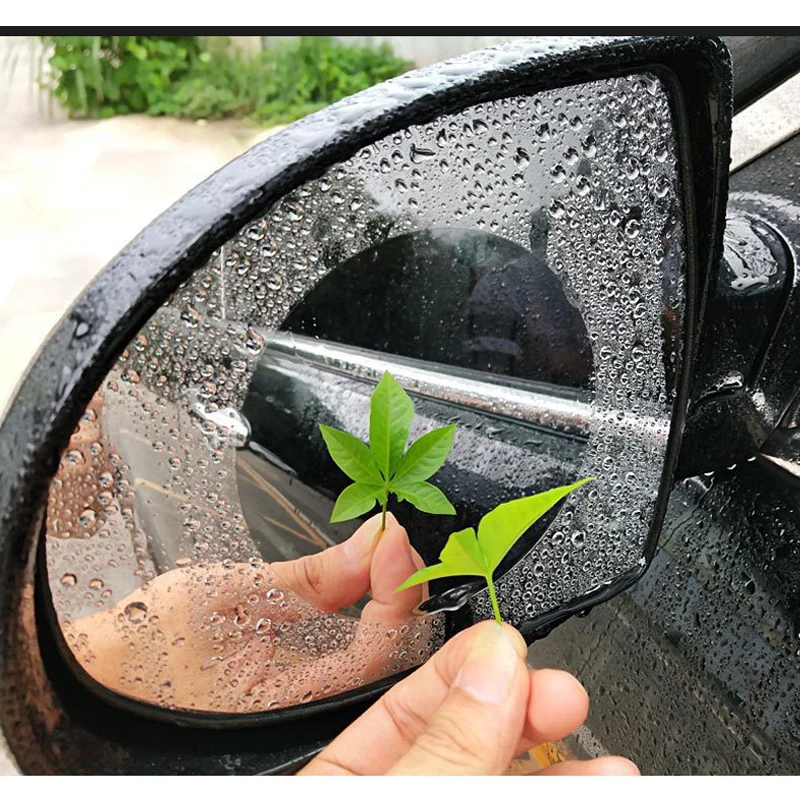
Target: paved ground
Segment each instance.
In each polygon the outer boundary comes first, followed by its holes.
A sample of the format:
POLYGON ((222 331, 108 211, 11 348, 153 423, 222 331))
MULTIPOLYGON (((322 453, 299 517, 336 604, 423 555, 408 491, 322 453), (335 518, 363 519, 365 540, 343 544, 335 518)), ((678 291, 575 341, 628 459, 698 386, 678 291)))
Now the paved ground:
MULTIPOLYGON (((0 412, 5 406, 19 378, 44 337, 92 277, 151 220, 193 186, 269 133, 243 123, 227 122, 200 124, 196 122, 136 116, 99 121, 69 121, 59 112, 49 117, 37 111, 37 98, 30 88, 27 48, 23 48, 10 85, 3 74, 0 83, 0 242, 3 248, 0 269, 0 412)), ((9 42, 0 39, 0 63, 9 42)))
POLYGON ((734 118, 731 154, 732 168, 734 169, 800 129, 800 75, 796 75, 784 83, 769 95, 752 104, 734 118))

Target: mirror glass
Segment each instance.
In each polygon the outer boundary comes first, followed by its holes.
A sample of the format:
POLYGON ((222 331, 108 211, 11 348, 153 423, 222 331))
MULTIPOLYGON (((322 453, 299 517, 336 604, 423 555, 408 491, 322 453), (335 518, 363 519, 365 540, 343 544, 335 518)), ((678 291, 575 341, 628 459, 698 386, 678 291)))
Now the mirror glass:
POLYGON ((166 302, 133 339, 84 412, 50 487, 46 521, 46 562, 55 615, 67 646, 83 673, 119 695, 167 708, 231 714, 286 709, 358 689, 421 664, 444 641, 446 611, 469 603, 475 616, 491 616, 485 587, 455 578, 395 594, 393 589, 421 565, 435 563, 450 532, 472 525, 497 504, 592 475, 598 478, 531 527, 496 571, 501 611, 518 626, 594 590, 641 564, 663 466, 680 357, 685 249, 680 179, 669 97, 658 77, 644 73, 488 102, 389 135, 288 194, 226 243, 166 302), (332 425, 367 441, 369 397, 384 370, 389 370, 415 400, 411 440, 436 426, 458 423, 452 454, 432 480, 456 506, 456 516, 426 516, 406 503, 389 504, 398 522, 377 538, 375 518, 330 524, 331 509, 348 480, 328 456, 317 423, 332 425))

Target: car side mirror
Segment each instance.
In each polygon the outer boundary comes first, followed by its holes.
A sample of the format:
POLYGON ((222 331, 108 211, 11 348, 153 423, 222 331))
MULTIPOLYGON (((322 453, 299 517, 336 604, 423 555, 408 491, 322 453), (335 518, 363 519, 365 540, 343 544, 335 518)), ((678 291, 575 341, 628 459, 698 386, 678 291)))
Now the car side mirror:
POLYGON ((402 76, 305 118, 247 152, 180 199, 122 250, 73 305, 32 362, 0 427, 0 727, 23 771, 79 771, 86 751, 101 754, 91 768, 110 772, 191 770, 256 772, 289 770, 322 746, 379 694, 454 633, 491 613, 485 590, 469 581, 431 587, 429 599, 404 619, 378 624, 367 656, 347 660, 366 598, 344 611, 292 605, 291 592, 264 576, 263 565, 295 559, 347 539, 355 527, 327 524, 339 479, 316 435, 316 422, 328 422, 360 432, 372 386, 386 368, 414 395, 422 429, 450 420, 460 423, 453 454, 441 477, 457 507, 454 522, 420 518, 400 507, 413 546, 428 565, 435 561, 448 534, 501 502, 591 474, 598 479, 529 530, 498 572, 497 588, 503 615, 531 641, 636 582, 654 553, 681 439, 704 297, 719 256, 725 206, 731 107, 730 64, 721 40, 690 37, 549 37, 512 42, 402 76), (183 685, 171 659, 193 625, 207 634, 208 653, 182 664, 196 683, 183 685), (211 603, 230 590, 239 598, 224 614, 211 603), (167 623, 183 590, 187 617, 167 623), (112 670, 108 648, 120 645, 122 656, 112 670))

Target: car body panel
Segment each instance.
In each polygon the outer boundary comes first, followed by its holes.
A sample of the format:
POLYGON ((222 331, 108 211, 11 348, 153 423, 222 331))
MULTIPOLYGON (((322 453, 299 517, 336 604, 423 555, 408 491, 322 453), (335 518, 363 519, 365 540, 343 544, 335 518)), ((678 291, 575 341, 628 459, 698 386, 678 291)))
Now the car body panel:
MULTIPOLYGON (((656 556, 640 582, 617 598, 593 610, 587 618, 571 620, 531 648, 533 664, 563 667, 576 673, 588 689, 593 703, 586 727, 568 742, 577 754, 621 753, 631 758, 648 774, 799 774, 800 765, 800 473, 790 469, 800 458, 797 440, 790 437, 797 419, 792 413, 783 429, 779 427, 761 448, 710 473, 679 480, 671 494, 656 556), (767 452, 780 452, 784 467, 768 456, 767 452)), ((731 176, 732 196, 766 194, 785 212, 797 201, 800 188, 800 137, 794 137, 731 176)), ((790 236, 792 270, 800 241, 784 217, 771 220, 790 236)), ((795 337, 788 335, 780 353, 796 363, 795 337)), ((798 315, 792 314, 785 324, 794 325, 798 315)))

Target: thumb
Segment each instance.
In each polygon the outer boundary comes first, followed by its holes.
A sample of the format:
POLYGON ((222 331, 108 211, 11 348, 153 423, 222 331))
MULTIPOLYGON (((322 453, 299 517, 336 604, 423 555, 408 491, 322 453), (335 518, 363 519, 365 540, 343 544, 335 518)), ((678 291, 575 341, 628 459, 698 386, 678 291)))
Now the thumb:
POLYGON ((524 659, 526 650, 522 637, 512 627, 489 621, 478 625, 460 670, 441 704, 407 752, 393 767, 389 774, 498 775, 504 773, 515 754, 524 728, 530 683, 524 659))
MULTIPOLYGON (((352 536, 343 543, 330 547, 320 552, 291 561, 273 562, 269 565, 285 586, 320 610, 337 611, 340 607, 349 605, 361 599, 369 588, 370 564, 379 536, 380 515, 375 515, 360 526, 352 536)), ((392 525, 397 526, 396 518, 387 515, 387 529, 392 525)))

